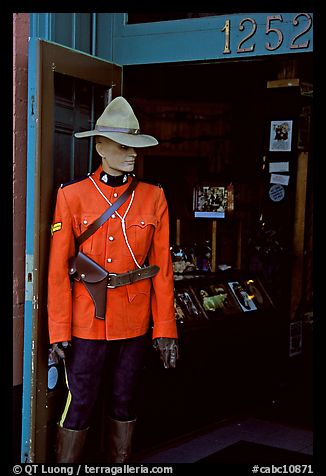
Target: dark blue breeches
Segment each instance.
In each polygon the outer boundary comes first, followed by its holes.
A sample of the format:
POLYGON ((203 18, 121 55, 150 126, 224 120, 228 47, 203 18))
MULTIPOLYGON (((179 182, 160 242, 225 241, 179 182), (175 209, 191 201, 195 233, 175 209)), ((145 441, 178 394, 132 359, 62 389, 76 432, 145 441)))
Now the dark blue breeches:
POLYGON ((67 381, 69 391, 65 408, 59 425, 69 429, 80 430, 89 426, 94 409, 99 397, 99 393, 103 391, 107 398, 107 414, 114 419, 124 421, 134 419, 136 415, 135 406, 136 393, 139 374, 142 368, 147 344, 147 335, 127 339, 110 341, 81 339, 73 336, 71 348, 66 353, 65 362, 67 381))

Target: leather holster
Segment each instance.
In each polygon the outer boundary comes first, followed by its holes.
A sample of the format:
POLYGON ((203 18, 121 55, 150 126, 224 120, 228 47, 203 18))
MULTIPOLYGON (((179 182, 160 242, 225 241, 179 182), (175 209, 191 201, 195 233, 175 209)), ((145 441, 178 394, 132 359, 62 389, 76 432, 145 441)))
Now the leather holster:
POLYGON ((105 319, 107 288, 108 277, 109 273, 97 263, 80 251, 76 256, 69 258, 69 274, 74 280, 83 282, 87 289, 95 305, 95 309, 96 317, 100 319, 105 319))

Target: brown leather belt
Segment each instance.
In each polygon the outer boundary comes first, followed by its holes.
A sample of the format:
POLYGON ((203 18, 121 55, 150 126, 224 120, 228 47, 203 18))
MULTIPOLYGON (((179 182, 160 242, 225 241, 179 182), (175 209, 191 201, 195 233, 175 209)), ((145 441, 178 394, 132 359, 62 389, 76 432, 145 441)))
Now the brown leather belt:
POLYGON ((150 278, 156 275, 160 269, 157 265, 153 265, 137 269, 132 270, 128 272, 119 274, 114 273, 110 273, 82 252, 80 250, 76 255, 69 259, 69 273, 72 278, 77 281, 81 281, 87 289, 95 305, 95 316, 100 319, 105 319, 106 309, 106 300, 107 296, 106 289, 130 284, 142 279, 150 278))
POLYGON ((107 279, 107 288, 113 288, 133 283, 140 280, 150 278, 156 275, 160 268, 154 264, 150 266, 133 270, 123 273, 118 274, 114 273, 109 273, 107 279))

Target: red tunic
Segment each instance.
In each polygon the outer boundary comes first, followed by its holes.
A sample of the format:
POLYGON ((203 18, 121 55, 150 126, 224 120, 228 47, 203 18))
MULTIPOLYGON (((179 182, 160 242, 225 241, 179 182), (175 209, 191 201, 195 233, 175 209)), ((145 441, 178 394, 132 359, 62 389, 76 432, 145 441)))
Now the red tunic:
MULTIPOLYGON (((162 188, 142 182, 138 184, 133 197, 129 197, 116 213, 79 247, 82 251, 108 271, 114 273, 124 273, 137 267, 125 239, 122 228, 122 222, 118 215, 123 216, 132 201, 131 205, 125 219, 127 240, 137 262, 142 266, 146 259, 149 265, 158 265, 161 269, 155 277, 112 289, 107 288, 106 320, 96 319, 93 301, 84 285, 80 282, 74 282, 72 291, 68 273, 68 258, 75 255, 75 239, 97 218, 110 206, 96 188, 89 177, 80 181, 61 187, 58 191, 53 223, 49 265, 48 288, 48 322, 50 343, 68 341, 74 336, 81 338, 114 340, 135 337, 147 332, 152 314, 153 324, 152 338, 163 337, 177 338, 177 332, 174 307, 174 288, 172 264, 169 243, 169 223, 167 202, 162 188)), ((112 187, 102 183, 99 179, 102 169, 101 165, 91 176, 104 195, 112 203, 125 191, 130 183, 131 176, 123 186, 112 187)))

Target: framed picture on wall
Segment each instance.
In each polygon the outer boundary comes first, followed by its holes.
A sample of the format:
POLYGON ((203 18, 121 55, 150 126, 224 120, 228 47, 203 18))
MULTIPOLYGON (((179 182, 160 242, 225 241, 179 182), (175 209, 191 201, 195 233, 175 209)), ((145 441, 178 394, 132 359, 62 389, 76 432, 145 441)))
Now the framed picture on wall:
POLYGON ((269 151, 291 151, 292 133, 292 128, 293 120, 281 120, 279 121, 271 121, 269 151))
POLYGON ((225 214, 227 207, 228 197, 228 193, 227 188, 223 185, 211 185, 206 184, 202 185, 198 185, 194 188, 193 195, 193 209, 195 218, 225 218, 225 214))

